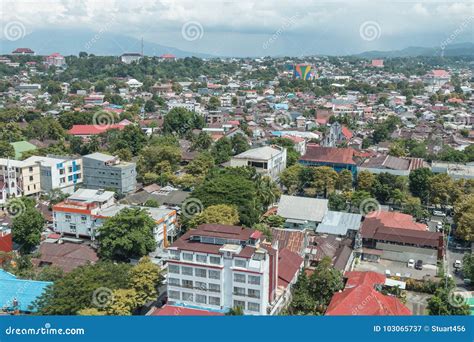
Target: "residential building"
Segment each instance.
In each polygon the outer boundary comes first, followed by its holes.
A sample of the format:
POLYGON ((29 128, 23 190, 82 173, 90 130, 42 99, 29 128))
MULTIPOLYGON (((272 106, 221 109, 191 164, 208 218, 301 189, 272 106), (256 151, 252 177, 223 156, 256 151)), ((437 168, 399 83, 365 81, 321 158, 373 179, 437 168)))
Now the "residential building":
POLYGON ((171 110, 175 108, 183 108, 189 111, 200 113, 201 111, 201 107, 200 103, 193 101, 179 102, 175 100, 171 101, 170 100, 167 104, 169 110, 171 110))
POLYGON ((68 134, 85 139, 89 138, 89 137, 103 133, 113 129, 122 130, 125 128, 125 125, 119 124, 113 124, 109 125, 73 125, 69 131, 68 129, 68 134))
POLYGON ((241 307, 246 315, 266 315, 272 313, 272 304, 277 303, 276 292, 278 284, 278 250, 272 246, 261 242, 262 236, 261 232, 243 227, 214 224, 205 224, 189 231, 179 238, 168 248, 169 256, 167 264, 168 273, 167 282, 168 304, 194 307, 221 312, 225 312, 235 307, 241 307))
POLYGON ((18 48, 11 52, 12 55, 35 55, 35 53, 32 49, 28 48, 18 48))
POLYGON ((76 190, 76 186, 82 182, 82 159, 78 158, 57 156, 49 156, 45 157, 41 156, 33 156, 26 159, 25 162, 31 162, 39 164, 40 168, 41 190, 45 192, 50 192, 53 190, 60 190, 64 193, 72 193, 76 190))
POLYGON ((66 65, 66 61, 64 57, 60 54, 56 52, 46 57, 45 62, 48 66, 62 67, 66 65))
POLYGON ((120 58, 122 63, 129 64, 130 64, 133 62, 138 62, 143 56, 139 53, 123 53, 120 58))
POLYGON ((346 315, 357 316, 361 315, 370 316, 389 316, 412 315, 411 311, 395 296, 386 295, 379 292, 376 288, 380 288, 386 284, 386 276, 373 272, 346 272, 344 276, 347 280, 343 291, 335 293, 332 298, 326 311, 325 315, 334 316, 341 315, 348 316, 346 315))
POLYGON ((321 223, 316 227, 316 232, 320 234, 328 234, 340 236, 344 236, 355 237, 356 233, 358 233, 360 228, 362 219, 362 215, 358 214, 332 211, 328 210, 325 215, 321 223))
POLYGON ((38 195, 41 190, 40 181, 40 168, 38 164, 31 162, 20 161, 0 158, 0 204, 3 204, 7 202, 9 198, 24 196, 29 196, 38 195))
POLYGON ((474 162, 464 164, 458 163, 436 162, 432 162, 431 169, 433 173, 446 173, 452 178, 457 180, 460 179, 474 179, 474 162))
POLYGON ((407 262, 409 259, 420 260, 425 264, 437 265, 437 260, 443 257, 443 234, 438 232, 431 232, 425 224, 415 222, 411 215, 404 214, 397 212, 390 212, 382 211, 370 214, 366 216, 362 224, 360 231, 363 246, 361 254, 363 260, 376 261, 380 259, 384 259, 403 262, 407 262))
POLYGON ((421 158, 406 158, 396 157, 388 155, 381 155, 376 157, 367 159, 358 166, 357 169, 358 172, 364 171, 368 171, 375 174, 384 173, 388 173, 399 176, 409 176, 410 172, 419 168, 428 167, 428 164, 421 158))
MULTIPOLYGON (((1 226, 0 227, 0 252, 10 253, 13 249, 13 243, 11 229, 7 227, 1 226)), ((0 257, 0 262, 2 261, 0 257)))
POLYGON ((299 159, 299 163, 305 166, 327 166, 332 167, 335 171, 339 172, 343 170, 349 170, 355 177, 357 173, 357 167, 354 159, 354 150, 350 148, 322 147, 315 144, 307 144, 306 154, 299 159))
POLYGON ((328 200, 315 198, 294 196, 282 195, 278 204, 277 215, 281 216, 286 219, 285 225, 284 227, 288 229, 298 229, 302 230, 307 229, 314 230, 320 222, 321 223, 328 210, 328 200))
POLYGON ((61 269, 66 273, 70 272, 76 268, 84 265, 96 263, 99 259, 95 250, 91 247, 85 244, 81 244, 65 242, 59 242, 53 243, 45 242, 40 245, 38 256, 32 259, 33 264, 40 267, 49 266, 53 266, 61 269))
POLYGON ((24 93, 37 94, 41 90, 41 86, 42 85, 38 84, 21 83, 15 87, 15 90, 24 93))
POLYGON ((287 152, 285 148, 273 145, 274 146, 265 146, 248 150, 233 157, 230 162, 230 167, 249 166, 254 167, 258 173, 268 176, 274 180, 278 179, 280 174, 286 167, 287 152))
POLYGON ((113 189, 121 193, 127 193, 135 191, 136 187, 136 164, 132 162, 126 162, 122 161, 117 157, 96 152, 85 156, 83 156, 83 179, 84 187, 90 189, 113 189))

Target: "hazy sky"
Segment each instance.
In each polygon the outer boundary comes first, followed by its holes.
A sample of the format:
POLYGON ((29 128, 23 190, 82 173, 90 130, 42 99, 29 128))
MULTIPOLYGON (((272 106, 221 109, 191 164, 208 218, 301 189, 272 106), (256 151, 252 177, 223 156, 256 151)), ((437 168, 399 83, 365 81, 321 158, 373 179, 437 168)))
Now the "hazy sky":
POLYGON ((27 34, 40 29, 85 29, 123 34, 148 41, 191 51, 219 55, 238 56, 332 54, 355 53, 370 50, 384 50, 399 49, 409 46, 438 46, 474 40, 474 0, 450 1, 427 0, 423 1, 355 0, 350 1, 278 0, 131 0, 0 0, 1 38, 6 39, 13 34, 27 34))

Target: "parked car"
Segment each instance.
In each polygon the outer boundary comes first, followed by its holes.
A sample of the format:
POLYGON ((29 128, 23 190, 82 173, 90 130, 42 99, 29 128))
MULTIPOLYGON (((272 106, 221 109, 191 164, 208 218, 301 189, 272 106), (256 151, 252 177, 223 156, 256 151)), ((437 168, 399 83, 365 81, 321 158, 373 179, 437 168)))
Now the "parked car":
POLYGON ((407 267, 412 268, 414 268, 415 264, 415 260, 413 259, 409 259, 407 263, 407 267))
POLYGON ((445 213, 441 211, 435 210, 434 212, 433 210, 433 215, 435 216, 442 217, 446 217, 446 213, 445 213))
POLYGON ((424 269, 423 268, 423 261, 421 260, 417 260, 415 264, 415 269, 420 270, 424 269))
POLYGON ((455 260, 454 264, 453 262, 453 267, 456 269, 460 269, 462 265, 461 260, 455 260))
POLYGON ((386 271, 385 269, 385 275, 386 277, 390 277, 391 275, 391 271, 387 269, 386 271))
POLYGON ((442 232, 443 230, 443 224, 439 222, 438 222, 436 227, 438 232, 442 232))

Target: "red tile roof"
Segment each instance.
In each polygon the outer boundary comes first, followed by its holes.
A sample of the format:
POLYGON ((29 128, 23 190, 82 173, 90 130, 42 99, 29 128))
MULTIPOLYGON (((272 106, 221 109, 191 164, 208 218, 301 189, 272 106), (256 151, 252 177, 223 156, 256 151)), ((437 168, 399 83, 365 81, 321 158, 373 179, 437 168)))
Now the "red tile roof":
POLYGON ((355 165, 353 158, 354 154, 354 150, 351 148, 346 148, 326 147, 318 146, 314 144, 308 144, 306 154, 300 158, 300 160, 307 161, 322 162, 326 163, 343 164, 348 164, 355 165))
POLYGON ((111 125, 73 125, 73 126, 68 132, 69 134, 74 135, 84 135, 82 136, 91 135, 97 135, 112 129, 117 129, 121 130, 125 128, 125 125, 118 124, 115 124, 111 125))
POLYGON ((384 295, 376 290, 373 285, 385 283, 385 276, 372 272, 348 272, 345 276, 348 278, 345 289, 341 292, 334 294, 325 314, 328 315, 411 315, 411 311, 395 297, 384 295))
POLYGON ((176 56, 172 54, 164 54, 159 57, 161 58, 165 58, 165 59, 167 58, 172 59, 176 58, 176 56))
POLYGON ((223 313, 215 312, 210 311, 202 309, 189 308, 178 306, 166 305, 161 308, 156 309, 149 315, 154 316, 223 316, 223 313))
POLYGON ((365 219, 364 223, 373 221, 378 221, 377 224, 383 226, 392 228, 409 229, 423 231, 425 231, 429 228, 424 224, 414 222, 414 217, 408 214, 404 214, 399 212, 395 212, 379 211, 381 212, 374 213, 365 219))
POLYGON ((353 137, 353 133, 350 131, 348 127, 344 126, 342 126, 342 133, 347 140, 349 140, 353 137))
POLYGON ((40 245, 39 252, 39 257, 32 260, 36 264, 46 263, 60 268, 65 272, 69 272, 78 267, 90 263, 96 263, 99 259, 96 252, 89 246, 80 244, 68 243, 57 244, 55 243, 44 243, 40 245))
POLYGON ((278 285, 286 288, 301 268, 303 263, 303 258, 297 254, 285 248, 280 250, 278 260, 278 285))
POLYGON ((10 233, 4 233, 0 232, 0 252, 11 252, 13 249, 12 234, 10 233))

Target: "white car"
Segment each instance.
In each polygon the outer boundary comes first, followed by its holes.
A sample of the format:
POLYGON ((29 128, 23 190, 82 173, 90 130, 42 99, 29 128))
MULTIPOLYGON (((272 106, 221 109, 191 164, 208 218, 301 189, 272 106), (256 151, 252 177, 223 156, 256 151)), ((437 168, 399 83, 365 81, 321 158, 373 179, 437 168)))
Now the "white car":
POLYGON ((435 210, 434 212, 433 210, 433 215, 435 216, 442 217, 446 217, 446 214, 444 212, 435 210))
POLYGON ((436 227, 438 232, 442 232, 443 230, 443 224, 439 222, 438 222, 436 227))
POLYGON ((454 264, 454 268, 459 269, 461 268, 461 261, 459 260, 455 260, 454 264))
POLYGON ((391 271, 387 269, 386 271, 385 269, 385 275, 386 277, 390 277, 391 275, 391 271))
POLYGON ((412 268, 414 268, 415 264, 415 260, 413 259, 409 259, 407 263, 407 267, 412 268))

